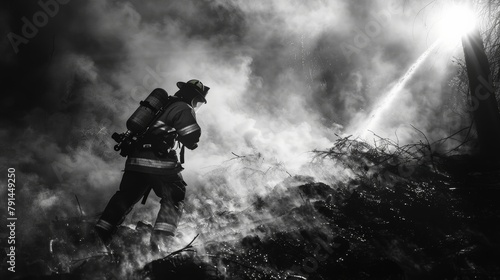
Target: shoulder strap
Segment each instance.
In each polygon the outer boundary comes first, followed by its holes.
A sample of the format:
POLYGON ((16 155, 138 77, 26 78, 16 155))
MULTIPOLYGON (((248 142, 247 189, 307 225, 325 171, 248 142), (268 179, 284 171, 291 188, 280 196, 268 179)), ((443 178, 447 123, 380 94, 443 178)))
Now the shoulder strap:
POLYGON ((141 136, 145 134, 150 131, 151 126, 155 124, 156 123, 158 119, 168 107, 177 102, 183 101, 182 100, 176 97, 172 96, 168 96, 168 99, 166 103, 157 113, 153 119, 149 124, 147 128, 141 135, 141 136))

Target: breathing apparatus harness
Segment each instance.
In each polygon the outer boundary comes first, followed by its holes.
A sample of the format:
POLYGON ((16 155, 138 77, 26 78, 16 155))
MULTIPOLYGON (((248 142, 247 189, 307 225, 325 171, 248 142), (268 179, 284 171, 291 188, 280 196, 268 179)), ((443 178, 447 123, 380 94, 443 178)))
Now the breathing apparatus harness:
MULTIPOLYGON (((169 96, 165 90, 157 88, 144 100, 139 103, 140 105, 127 121, 127 131, 121 134, 113 133, 112 138, 118 143, 114 147, 114 151, 120 151, 120 156, 127 157, 134 149, 138 148, 138 144, 143 140, 161 115, 168 107, 174 103, 182 101, 181 99, 173 96, 169 96)), ((163 156, 175 146, 175 140, 180 148, 180 160, 181 164, 184 163, 184 155, 185 149, 184 145, 177 141, 177 133, 173 127, 164 136, 159 136, 161 143, 147 144, 140 146, 145 149, 152 148, 158 156, 163 156), (174 143, 170 144, 171 140, 174 143)))

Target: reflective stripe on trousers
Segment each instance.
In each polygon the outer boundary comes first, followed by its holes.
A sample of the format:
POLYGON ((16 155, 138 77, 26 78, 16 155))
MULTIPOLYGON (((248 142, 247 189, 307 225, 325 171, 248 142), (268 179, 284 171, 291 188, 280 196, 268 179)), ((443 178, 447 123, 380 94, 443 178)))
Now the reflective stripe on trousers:
POLYGON ((110 223, 101 219, 100 218, 96 224, 96 227, 99 227, 105 230, 105 231, 112 232, 114 228, 114 226, 110 223))
POLYGON ((175 235, 175 232, 177 227, 174 225, 167 223, 160 222, 156 222, 154 228, 155 231, 163 231, 165 232, 170 234, 168 235, 175 235))

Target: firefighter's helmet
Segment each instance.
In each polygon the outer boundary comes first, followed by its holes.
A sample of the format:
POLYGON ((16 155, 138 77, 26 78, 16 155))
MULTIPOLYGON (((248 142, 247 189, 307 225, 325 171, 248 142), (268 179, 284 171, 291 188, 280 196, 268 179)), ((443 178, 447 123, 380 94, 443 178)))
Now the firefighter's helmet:
POLYGON ((191 79, 185 83, 183 82, 177 82, 177 86, 180 90, 174 95, 179 97, 191 105, 195 109, 199 108, 202 104, 207 103, 206 98, 207 93, 210 88, 206 86, 205 87, 201 81, 195 79, 191 79))

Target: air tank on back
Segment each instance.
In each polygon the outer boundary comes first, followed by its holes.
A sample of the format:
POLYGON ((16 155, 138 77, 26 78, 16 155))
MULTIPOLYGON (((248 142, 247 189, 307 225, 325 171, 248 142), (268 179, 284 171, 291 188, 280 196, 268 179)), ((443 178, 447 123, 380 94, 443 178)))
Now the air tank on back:
POLYGON ((168 101, 168 94, 164 89, 158 88, 153 90, 150 94, 145 100, 140 102, 140 105, 134 113, 130 117, 127 121, 126 124, 127 129, 133 134, 137 134, 143 132, 147 128, 158 112, 168 101))
POLYGON ((111 136, 118 144, 113 148, 117 151, 122 150, 121 155, 126 156, 130 149, 136 136, 144 132, 155 118, 162 107, 168 103, 169 99, 168 93, 164 90, 160 88, 155 88, 145 100, 140 102, 140 106, 136 110, 129 118, 126 123, 127 131, 121 134, 115 133, 111 136))

